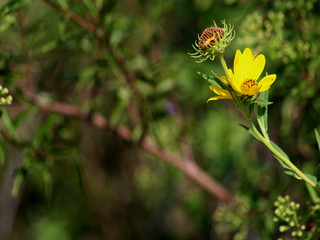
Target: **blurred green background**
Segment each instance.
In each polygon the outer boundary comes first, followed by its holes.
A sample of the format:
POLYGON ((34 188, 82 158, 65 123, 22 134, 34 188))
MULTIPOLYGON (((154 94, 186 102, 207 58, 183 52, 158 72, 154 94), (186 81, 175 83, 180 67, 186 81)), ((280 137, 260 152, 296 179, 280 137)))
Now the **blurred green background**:
POLYGON ((269 131, 273 140, 287 152, 293 162, 305 171, 313 174, 319 158, 313 130, 319 127, 320 105, 319 67, 320 63, 320 2, 313 0, 263 1, 237 0, 82 0, 30 0, 12 1, 0 0, 0 82, 9 89, 14 99, 13 105, 2 107, 0 146, 0 183, 1 188, 0 239, 70 240, 135 239, 253 239, 275 239, 280 235, 273 221, 273 201, 280 195, 289 194, 295 201, 303 203, 310 199, 303 183, 285 174, 278 163, 269 152, 238 125, 244 122, 231 101, 205 102, 213 94, 197 72, 223 74, 218 60, 197 64, 188 54, 194 51, 192 46, 204 29, 213 25, 214 20, 220 27, 222 19, 235 26, 236 36, 225 55, 228 66, 232 68, 235 49, 251 48, 255 54, 263 53, 266 57, 265 72, 277 74, 277 79, 270 90, 269 131), (213 217, 219 201, 181 173, 178 169, 142 150, 139 146, 139 137, 144 133, 155 141, 159 146, 181 156, 181 142, 187 141, 200 168, 219 182, 235 196, 239 196, 240 205, 230 211, 231 217, 213 217), (74 104, 89 113, 101 113, 114 127, 120 124, 128 127, 133 133, 132 141, 125 141, 112 131, 99 129, 90 124, 90 114, 85 120, 45 110, 35 101, 28 96, 29 91, 45 100, 74 104), (14 181, 16 197, 11 199, 11 192, 14 181), (132 106, 137 106, 138 111, 132 111, 132 106))

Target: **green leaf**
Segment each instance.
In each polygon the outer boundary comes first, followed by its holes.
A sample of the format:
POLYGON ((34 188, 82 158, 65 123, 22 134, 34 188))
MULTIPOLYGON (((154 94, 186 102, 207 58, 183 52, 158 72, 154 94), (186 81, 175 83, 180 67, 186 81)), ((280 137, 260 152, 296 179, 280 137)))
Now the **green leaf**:
POLYGON ((5 128, 10 136, 14 136, 16 131, 15 126, 14 128, 14 124, 11 118, 7 109, 5 107, 2 111, 2 120, 5 128))
POLYGON ((2 141, 0 141, 0 165, 3 165, 5 162, 5 149, 2 141))
POLYGON ((29 4, 30 1, 26 0, 25 1, 19 0, 14 0, 9 2, 0 8, 0 20, 1 20, 8 15, 24 7, 29 4))
POLYGON ((18 130, 21 125, 22 124, 27 120, 25 119, 31 118, 30 121, 37 113, 38 107, 34 106, 32 106, 19 113, 19 115, 13 120, 12 121, 13 125, 16 130, 18 130))
MULTIPOLYGON (((264 131, 267 132, 268 128, 268 105, 264 104, 258 104, 257 117, 259 121, 260 121, 262 126, 260 127, 264 128, 264 131)), ((268 91, 263 91, 265 92, 260 93, 260 98, 267 102, 268 102, 268 91)))
POLYGON ((255 134, 252 130, 252 129, 244 125, 240 124, 239 125, 243 128, 249 133, 253 136, 259 141, 261 140, 255 135, 255 134))
POLYGON ((218 78, 213 76, 209 76, 200 72, 197 72, 200 76, 210 83, 220 88, 225 89, 226 89, 225 83, 221 80, 218 78))
POLYGON ((52 175, 50 171, 48 170, 50 169, 43 169, 41 172, 41 176, 43 184, 45 194, 47 199, 50 201, 52 194, 52 175))
POLYGON ((58 4, 59 3, 63 10, 66 10, 64 11, 68 10, 69 6, 68 4, 68 0, 57 0, 58 4))
POLYGON ((320 135, 318 131, 317 130, 316 128, 315 130, 315 134, 318 146, 320 152, 320 135))
POLYGON ((311 186, 307 183, 305 183, 311 199, 313 203, 316 203, 314 204, 318 203, 319 196, 317 191, 311 186))
MULTIPOLYGON (((292 176, 299 180, 301 180, 301 176, 300 178, 296 173, 291 170, 287 170, 285 171, 284 172, 284 173, 290 176, 292 176)), ((277 159, 280 163, 281 165, 281 160, 277 158, 277 159)))
POLYGON ((22 185, 24 181, 25 177, 27 173, 25 169, 23 168, 21 168, 18 172, 15 178, 13 186, 11 193, 11 194, 13 197, 17 197, 20 191, 22 185))
POLYGON ((90 0, 83 0, 83 2, 87 7, 93 16, 96 17, 98 16, 98 12, 95 4, 94 1, 90 0))
POLYGON ((256 103, 260 105, 269 105, 273 103, 274 102, 270 102, 260 97, 258 97, 252 102, 255 103, 256 103))
POLYGON ((306 173, 304 173, 305 176, 310 179, 313 183, 317 185, 317 177, 313 175, 306 173))
MULTIPOLYGON (((274 143, 275 142, 270 141, 270 144, 280 153, 284 156, 290 161, 290 160, 287 154, 278 146, 274 143)), ((286 164, 279 158, 275 155, 274 156, 279 162, 283 168, 288 169, 291 171, 291 168, 286 164)))

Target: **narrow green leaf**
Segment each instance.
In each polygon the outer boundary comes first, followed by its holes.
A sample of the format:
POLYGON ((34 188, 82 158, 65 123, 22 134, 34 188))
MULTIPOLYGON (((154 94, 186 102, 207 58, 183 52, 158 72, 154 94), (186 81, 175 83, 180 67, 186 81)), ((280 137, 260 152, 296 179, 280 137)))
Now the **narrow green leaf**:
POLYGON ((317 185, 317 177, 311 174, 305 173, 304 174, 305 176, 310 179, 313 183, 317 185))
POLYGON ((252 130, 252 129, 244 125, 240 124, 239 125, 243 128, 249 133, 253 136, 259 141, 261 141, 259 139, 252 130))
POLYGON ((68 4, 68 0, 57 0, 58 4, 59 3, 63 10, 66 10, 64 11, 68 10, 69 6, 68 4))
POLYGON ((110 125, 113 126, 117 125, 119 122, 129 102, 129 100, 125 99, 120 99, 117 104, 112 113, 110 119, 110 125))
MULTIPOLYGON (((291 170, 288 170, 284 171, 284 173, 290 176, 292 176, 297 179, 300 180, 301 180, 301 176, 300 178, 296 173, 291 170)), ((281 165, 281 163, 280 159, 276 159, 280 162, 281 165)))
POLYGON ((14 136, 16 131, 16 130, 13 123, 8 111, 5 107, 2 111, 2 119, 4 126, 6 130, 10 136, 14 136))
MULTIPOLYGON (((262 127, 263 127, 265 132, 269 131, 268 130, 268 105, 264 104, 258 104, 257 117, 260 122, 261 120, 262 127)), ((268 91, 263 91, 265 92, 260 93, 260 96, 263 100, 268 102, 268 91)))
POLYGON ((320 135, 317 129, 315 129, 315 134, 318 146, 320 152, 320 135))
POLYGON ((270 140, 271 145, 279 152, 289 160, 290 160, 290 159, 286 153, 277 145, 273 142, 271 141, 270 140))
POLYGON ((13 120, 12 121, 15 129, 19 129, 20 125, 24 123, 27 118, 31 118, 31 119, 36 115, 38 108, 39 107, 33 106, 32 106, 19 113, 19 115, 13 120))
POLYGON ((316 190, 307 183, 305 183, 306 186, 309 193, 311 199, 313 203, 318 203, 319 196, 316 190))
POLYGON ((0 165, 3 165, 5 162, 5 149, 2 141, 0 141, 0 165))
POLYGON ((200 72, 197 72, 200 76, 210 83, 214 85, 223 89, 226 89, 226 87, 224 83, 219 78, 211 76, 209 76, 200 72))
POLYGON ((83 2, 87 7, 93 16, 97 17, 98 15, 97 9, 95 4, 94 1, 90 0, 83 0, 83 2))
POLYGON ((48 170, 50 169, 43 169, 41 172, 42 179, 44 190, 46 197, 48 200, 49 201, 51 200, 52 192, 52 176, 50 171, 48 170))
POLYGON ((252 102, 255 103, 262 105, 269 105, 273 103, 274 102, 270 102, 260 97, 258 97, 252 102))
POLYGON ((22 185, 24 181, 26 174, 26 170, 23 168, 21 168, 18 172, 15 178, 11 193, 11 194, 13 197, 17 197, 20 191, 22 185))
POLYGON ((26 6, 30 1, 25 0, 25 1, 18 0, 14 0, 9 2, 0 8, 0 20, 6 16, 26 6))
MULTIPOLYGON (((287 154, 278 146, 274 143, 275 142, 270 141, 270 144, 280 153, 284 156, 290 161, 290 160, 287 154)), ((275 155, 274 156, 279 162, 283 168, 291 170, 291 168, 285 164, 282 160, 275 155)))

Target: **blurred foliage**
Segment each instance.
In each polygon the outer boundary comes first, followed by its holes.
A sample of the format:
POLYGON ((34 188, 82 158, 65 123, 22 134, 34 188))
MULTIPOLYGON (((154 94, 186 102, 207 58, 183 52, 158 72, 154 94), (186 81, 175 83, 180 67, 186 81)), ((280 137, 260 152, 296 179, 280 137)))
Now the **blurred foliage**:
POLYGON ((192 45, 200 33, 214 21, 219 24, 224 19, 235 26, 236 37, 225 53, 230 68, 236 48, 250 47, 256 54, 263 53, 267 59, 266 72, 277 73, 277 80, 270 92, 270 100, 275 103, 269 107, 269 130, 274 141, 285 149, 294 163, 313 174, 319 158, 314 129, 319 127, 320 103, 319 84, 320 47, 318 43, 320 31, 319 1, 309 0, 272 1, 228 0, 168 0, 164 1, 128 0, 58 0, 2 0, 0 6, 0 81, 11 93, 14 101, 10 107, 1 107, 0 166, 1 206, 13 210, 14 221, 10 224, 9 218, 0 226, 0 239, 35 239, 40 240, 63 239, 227 239, 222 236, 241 236, 245 239, 275 239, 280 235, 273 221, 273 203, 280 194, 288 194, 298 202, 306 202, 309 198, 305 186, 280 172, 280 167, 270 153, 237 125, 242 120, 229 101, 205 104, 211 93, 207 84, 196 72, 222 71, 218 64, 208 61, 197 65, 187 54, 193 52, 192 45), (142 133, 147 133, 160 147, 180 155, 182 138, 190 141, 196 161, 208 173, 236 195, 245 196, 245 212, 235 208, 219 222, 211 220, 219 202, 184 176, 181 172, 161 160, 141 151, 138 143, 142 133), (54 101, 73 104, 88 112, 99 112, 110 121, 111 126, 127 125, 133 133, 134 140, 130 142, 122 140, 110 131, 98 129, 89 124, 90 119, 85 120, 41 109, 38 103, 28 98, 28 92, 36 93, 44 103, 54 101), (15 194, 18 207, 5 200, 11 193, 15 194), (14 188, 7 188, 7 181, 14 178, 14 188), (225 228, 220 232, 222 222, 225 228), (131 111, 135 106, 139 111, 131 111))
POLYGON ((288 195, 284 197, 279 196, 274 204, 276 208, 274 221, 279 223, 279 232, 285 232, 296 240, 305 239, 303 240, 312 239, 318 239, 320 234, 318 218, 320 208, 318 199, 313 205, 309 204, 306 207, 305 211, 301 212, 299 204, 291 200, 288 195))

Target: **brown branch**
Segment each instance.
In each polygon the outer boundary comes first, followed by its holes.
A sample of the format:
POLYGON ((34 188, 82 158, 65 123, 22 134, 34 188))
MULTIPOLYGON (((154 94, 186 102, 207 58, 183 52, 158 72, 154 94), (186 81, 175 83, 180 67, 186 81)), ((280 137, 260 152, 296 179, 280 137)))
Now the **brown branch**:
MULTIPOLYGON (((139 90, 136 86, 134 82, 135 82, 135 73, 129 70, 123 57, 114 49, 106 46, 117 64, 120 70, 124 75, 127 84, 134 95, 137 103, 137 112, 139 113, 140 121, 142 125, 142 133, 140 139, 141 141, 147 133, 148 128, 148 124, 146 111, 146 106, 144 98, 139 90)), ((75 13, 69 10, 65 10, 59 5, 55 3, 50 0, 42 0, 52 7, 60 12, 92 33, 95 33, 97 28, 95 25, 89 22, 75 13)), ((95 36, 100 43, 102 39, 96 35, 95 36)), ((103 42, 106 44, 106 42, 102 41, 103 42)))
MULTIPOLYGON (((139 142, 139 146, 145 151, 155 156, 164 160, 168 163, 174 166, 180 170, 193 181, 223 202, 230 203, 233 201, 233 197, 230 192, 219 183, 203 171, 192 161, 185 161, 180 157, 166 150, 161 149, 158 145, 148 138, 146 138, 139 142)), ((132 141, 131 132, 127 127, 120 125, 112 128, 105 117, 98 113, 87 114, 87 113, 77 106, 70 104, 58 102, 51 102, 44 99, 31 93, 25 93, 28 98, 44 110, 61 114, 67 116, 74 117, 86 120, 91 124, 96 127, 104 129, 108 129, 112 131, 121 138, 128 141, 132 141)))
POLYGON ((95 25, 94 25, 85 19, 73 12, 68 10, 64 10, 61 6, 49 0, 42 0, 46 3, 63 14, 70 19, 77 23, 81 26, 89 31, 89 32, 94 33, 95 33, 96 29, 95 25))
MULTIPOLYGON (((208 191, 211 195, 215 196, 220 200, 230 204, 233 200, 233 196, 229 192, 229 191, 199 168, 194 161, 184 161, 184 159, 168 151, 162 149, 155 143, 149 139, 144 137, 145 132, 147 129, 147 121, 146 119, 144 98, 134 84, 135 78, 135 74, 128 69, 123 58, 112 48, 108 48, 111 54, 118 66, 120 70, 124 75, 126 82, 137 99, 137 106, 143 127, 143 133, 139 142, 139 145, 143 150, 160 158, 179 169, 192 180, 198 184, 204 189, 208 191)), ((89 114, 87 113, 77 106, 70 104, 48 101, 30 92, 25 91, 25 95, 36 104, 46 111, 55 112, 67 116, 76 117, 81 119, 85 119, 91 124, 96 127, 111 130, 121 138, 128 141, 132 141, 131 132, 127 127, 119 125, 115 127, 111 127, 105 117, 98 113, 89 114)), ((96 26, 73 12, 68 10, 64 10, 61 6, 49 0, 42 0, 90 32, 95 34, 96 30, 96 26)), ((98 40, 100 38, 96 36, 98 40)))

